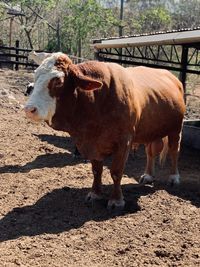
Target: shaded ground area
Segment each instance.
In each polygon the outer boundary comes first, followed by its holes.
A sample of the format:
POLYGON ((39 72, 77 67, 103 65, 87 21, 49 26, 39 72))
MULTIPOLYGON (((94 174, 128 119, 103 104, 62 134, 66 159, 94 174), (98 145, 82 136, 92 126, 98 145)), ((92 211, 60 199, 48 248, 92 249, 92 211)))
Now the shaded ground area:
MULTIPOLYGON (((199 152, 183 146, 180 158, 180 170, 182 178, 181 186, 172 188, 166 185, 169 167, 169 162, 162 168, 157 165, 157 179, 154 186, 140 186, 137 182, 144 169, 145 159, 143 147, 138 150, 136 158, 132 152, 129 157, 123 179, 123 190, 126 202, 124 211, 116 213, 107 212, 106 206, 112 184, 108 169, 110 162, 109 158, 105 163, 103 180, 104 184, 104 200, 91 206, 85 205, 84 200, 92 185, 92 175, 90 163, 73 159, 71 152, 74 148, 72 141, 67 134, 55 131, 45 125, 32 124, 26 120, 22 110, 22 106, 26 99, 23 95, 27 81, 32 79, 32 73, 0 71, 0 206, 0 258, 1 266, 106 266, 200 266, 200 159, 199 152)), ((193 107, 197 115, 199 106, 193 107)))

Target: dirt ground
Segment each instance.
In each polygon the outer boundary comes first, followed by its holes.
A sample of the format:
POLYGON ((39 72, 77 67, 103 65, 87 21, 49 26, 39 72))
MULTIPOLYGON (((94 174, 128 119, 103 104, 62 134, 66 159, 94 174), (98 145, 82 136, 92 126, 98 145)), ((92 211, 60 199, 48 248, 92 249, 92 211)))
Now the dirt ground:
MULTIPOLYGON (((180 266, 189 267, 200 266, 200 152, 183 146, 179 164, 182 181, 180 187, 171 187, 166 184, 169 167, 168 160, 162 169, 157 163, 157 179, 153 186, 142 186, 137 182, 144 169, 145 157, 142 146, 135 157, 131 152, 124 174, 122 186, 126 202, 125 210, 118 212, 107 212, 106 205, 112 184, 108 168, 111 159, 106 160, 103 179, 105 199, 91 206, 86 205, 84 200, 91 187, 92 181, 92 175, 90 163, 73 158, 71 153, 74 147, 69 136, 65 133, 54 131, 45 124, 39 125, 28 122, 23 114, 22 107, 27 98, 23 95, 27 80, 32 81, 32 73, 0 70, 0 224, 0 266, 32 266, 53 266, 78 266, 104 267, 121 266, 129 267, 139 266, 180 266)), ((195 102, 194 115, 199 116, 199 102, 195 102)), ((194 109, 191 105, 190 110, 194 109)))

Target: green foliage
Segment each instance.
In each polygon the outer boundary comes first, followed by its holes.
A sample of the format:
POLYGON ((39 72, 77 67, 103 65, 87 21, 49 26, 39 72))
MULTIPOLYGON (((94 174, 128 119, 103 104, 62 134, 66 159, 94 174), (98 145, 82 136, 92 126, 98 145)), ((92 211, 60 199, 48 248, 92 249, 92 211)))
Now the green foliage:
POLYGON ((10 20, 3 20, 9 16, 5 8, 5 2, 21 11, 26 16, 18 16, 14 18, 13 23, 12 40, 20 39, 21 46, 36 49, 44 49, 52 51, 61 50, 67 53, 84 57, 92 57, 94 52, 90 48, 91 40, 106 37, 118 36, 119 32, 119 26, 123 26, 123 35, 131 35, 141 33, 199 26, 199 20, 200 0, 124 0, 124 14, 122 22, 119 18, 120 10, 120 0, 27 0, 0 0, 0 16, 1 38, 5 44, 9 43, 10 20))
POLYGON ((88 38, 97 37, 102 33, 106 33, 104 32, 115 23, 116 25, 117 21, 111 11, 113 10, 107 9, 102 6, 95 0, 82 1, 80 0, 70 0, 66 5, 66 12, 63 18, 63 28, 64 30, 62 36, 63 41, 62 46, 65 50, 69 51, 74 54, 80 54, 80 45, 84 47, 83 40, 85 44, 85 42, 88 38))
POLYGON ((171 8, 171 3, 175 0, 126 0, 125 4, 124 13, 125 26, 123 31, 125 35, 132 35, 140 33, 146 33, 164 30, 168 30, 172 27, 171 8))

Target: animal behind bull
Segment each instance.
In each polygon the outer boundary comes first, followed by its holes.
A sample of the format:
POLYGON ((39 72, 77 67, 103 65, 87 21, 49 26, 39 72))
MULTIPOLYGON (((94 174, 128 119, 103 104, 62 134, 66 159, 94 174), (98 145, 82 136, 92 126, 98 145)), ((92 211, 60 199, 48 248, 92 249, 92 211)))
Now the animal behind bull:
POLYGON ((94 178, 91 192, 85 197, 88 201, 101 198, 101 181, 103 166, 103 161, 106 156, 112 154, 113 158, 110 172, 114 184, 108 207, 123 207, 125 203, 120 185, 126 160, 130 149, 133 143, 145 144, 147 159, 145 171, 141 178, 141 182, 145 183, 154 180, 154 164, 155 158, 163 149, 163 140, 168 139, 168 152, 171 158, 171 172, 169 178, 170 182, 179 183, 179 175, 177 163, 183 119, 185 108, 182 85, 176 77, 166 70, 153 69, 145 67, 125 68, 117 64, 92 61, 74 65, 66 54, 56 53, 43 61, 36 71, 34 89, 25 107, 26 116, 35 121, 45 121, 54 129, 68 132, 73 138, 81 154, 91 161, 94 178))
POLYGON ((28 56, 29 61, 30 60, 33 60, 36 64, 40 65, 44 59, 49 57, 53 54, 52 53, 40 52, 31 51, 28 56))
POLYGON ((30 96, 34 88, 34 83, 31 82, 30 84, 30 81, 26 88, 26 90, 24 94, 26 96, 30 96))

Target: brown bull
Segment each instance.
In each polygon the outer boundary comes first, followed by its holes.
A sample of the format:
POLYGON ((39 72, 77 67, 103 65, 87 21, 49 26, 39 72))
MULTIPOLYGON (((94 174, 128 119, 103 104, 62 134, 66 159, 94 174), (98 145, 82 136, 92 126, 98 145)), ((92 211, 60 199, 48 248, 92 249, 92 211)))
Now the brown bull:
POLYGON ((87 195, 87 200, 97 199, 101 197, 101 179, 103 167, 103 161, 106 156, 112 154, 113 158, 110 172, 114 184, 108 207, 124 207, 124 202, 120 184, 126 160, 130 149, 133 144, 145 144, 147 157, 147 162, 144 174, 140 181, 145 183, 153 180, 154 174, 154 164, 155 158, 163 149, 163 143, 168 145, 168 152, 171 158, 170 182, 179 183, 179 175, 177 163, 183 119, 185 108, 182 85, 176 77, 166 70, 153 69, 145 67, 125 68, 117 64, 92 61, 76 65, 72 64, 71 60, 63 53, 55 53, 41 64, 36 71, 34 89, 25 107, 26 116, 35 121, 45 121, 54 129, 68 132, 73 138, 83 156, 91 160, 94 179, 91 192, 87 195))

